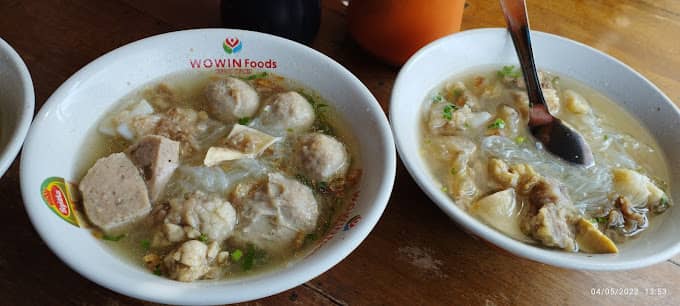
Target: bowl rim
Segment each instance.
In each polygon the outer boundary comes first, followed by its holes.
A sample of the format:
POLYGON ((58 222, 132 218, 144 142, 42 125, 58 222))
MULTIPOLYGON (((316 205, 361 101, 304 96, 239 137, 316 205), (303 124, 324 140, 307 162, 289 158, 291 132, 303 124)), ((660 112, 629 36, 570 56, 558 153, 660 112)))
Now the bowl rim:
POLYGON ((23 93, 23 99, 19 114, 19 118, 15 122, 15 127, 9 135, 5 135, 9 138, 5 147, 0 154, 0 177, 3 176, 8 169, 12 164, 17 156, 25 140, 33 118, 35 103, 35 95, 33 82, 27 66, 16 50, 4 39, 0 38, 0 51, 6 54, 15 66, 19 73, 20 82, 23 93))
MULTIPOLYGON (((567 259, 555 255, 556 250, 549 249, 531 245, 513 239, 493 229, 489 226, 478 220, 456 205, 450 197, 440 194, 433 185, 427 183, 431 178, 419 174, 415 161, 422 158, 408 154, 408 145, 400 135, 399 118, 394 116, 397 105, 393 102, 397 100, 401 87, 407 86, 405 80, 409 71, 419 64, 422 58, 427 57, 431 51, 453 43, 449 42, 468 36, 507 33, 505 28, 492 27, 467 30, 443 37, 430 43, 417 51, 400 70, 394 84, 390 100, 390 108, 389 115, 399 156, 407 170, 419 187, 431 200, 466 232, 474 237, 480 238, 485 242, 518 257, 563 268, 582 270, 605 271, 613 271, 643 268, 667 260, 680 252, 680 239, 667 249, 648 257, 608 263, 598 263, 575 257, 567 259)), ((664 102, 670 104, 676 113, 680 115, 680 109, 654 84, 638 72, 619 60, 601 51, 580 42, 554 34, 539 31, 531 30, 532 38, 539 37, 565 42, 580 48, 584 48, 611 62, 624 68, 635 76, 663 97, 664 102)), ((587 254, 594 256, 616 256, 609 254, 587 254)), ((427 93, 422 93, 424 98, 427 93)), ((429 169, 424 172, 429 173, 429 169)))
MULTIPOLYGON (((375 136, 379 137, 384 157, 381 163, 383 170, 378 181, 374 197, 369 199, 370 207, 362 216, 362 220, 341 242, 331 245, 326 244, 323 249, 333 250, 325 257, 315 261, 317 265, 303 265, 298 262, 306 258, 299 258, 294 270, 282 267, 261 274, 254 280, 260 288, 256 294, 251 290, 243 290, 243 283, 252 280, 248 277, 242 282, 238 279, 188 283, 174 282, 179 286, 190 284, 205 290, 221 291, 211 296, 198 296, 166 297, 160 292, 148 292, 129 284, 112 281, 104 275, 98 275, 68 257, 69 251, 52 239, 49 227, 41 223, 31 211, 43 203, 32 203, 28 194, 30 183, 25 175, 21 176, 21 193, 31 223, 52 252, 70 268, 94 283, 124 295, 144 300, 169 304, 186 304, 203 305, 242 302, 267 297, 291 289, 315 278, 338 264, 359 246, 368 236, 379 220, 388 204, 396 175, 396 151, 392 132, 386 115, 376 98, 364 84, 346 68, 328 56, 312 48, 291 40, 269 34, 238 29, 218 28, 202 28, 200 29, 180 30, 150 36, 129 43, 107 52, 84 66, 72 75, 54 91, 41 108, 36 117, 36 124, 41 122, 47 113, 57 107, 77 84, 79 79, 97 71, 113 57, 158 41, 172 40, 176 35, 198 35, 216 32, 223 33, 227 31, 257 39, 282 42, 301 53, 318 58, 332 67, 333 71, 343 76, 362 98, 366 102, 360 105, 374 116, 377 132, 375 136), (224 293, 225 285, 239 291, 242 295, 236 298, 224 293), (272 281, 281 278, 280 274, 287 277, 283 281, 272 281)), ((30 146, 34 134, 41 133, 35 128, 30 128, 26 142, 30 146)), ((22 157, 20 173, 24 172, 30 162, 22 157)))

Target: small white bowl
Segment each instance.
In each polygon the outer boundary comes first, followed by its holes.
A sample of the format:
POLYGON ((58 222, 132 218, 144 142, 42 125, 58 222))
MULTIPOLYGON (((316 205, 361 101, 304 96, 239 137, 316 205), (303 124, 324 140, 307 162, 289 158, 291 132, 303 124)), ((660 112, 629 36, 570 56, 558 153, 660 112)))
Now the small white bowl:
MULTIPOLYGON (((538 247, 523 243, 501 234, 476 219, 454 204, 450 197, 439 189, 426 163, 419 152, 420 124, 423 103, 427 94, 444 81, 455 75, 480 66, 518 64, 512 41, 506 30, 497 28, 465 31, 437 40, 418 51, 402 68, 393 87, 390 109, 390 118, 399 154, 406 167, 421 188, 439 207, 468 232, 516 255, 547 264, 574 269, 607 270, 633 269, 651 265, 668 259, 680 251, 680 210, 672 208, 659 218, 660 224, 640 237, 620 245, 620 253, 603 255, 572 253, 538 247)), ((654 85, 632 69, 614 58, 583 44, 554 35, 532 31, 532 45, 538 67, 562 75, 578 80, 612 99, 641 121, 656 139, 667 159, 671 184, 680 182, 680 113, 675 105, 654 85)), ((680 189, 675 186, 670 191, 673 199, 680 200, 680 189)))
POLYGON ((299 285, 321 274, 339 262, 360 244, 377 222, 387 204, 393 185, 396 168, 396 155, 391 131, 386 117, 377 101, 363 84, 345 68, 325 55, 303 45, 271 35, 246 31, 222 29, 203 29, 176 32, 150 37, 119 48, 97 59, 77 72, 55 91, 39 112, 29 133, 21 161, 21 189, 27 211, 33 224, 48 246, 69 266, 94 282, 123 294, 150 301, 173 304, 216 304, 240 302, 268 296, 299 285), (41 198, 41 185, 47 178, 56 176, 77 182, 76 172, 77 154, 85 144, 86 134, 119 99, 144 84, 175 72, 190 69, 197 59, 203 69, 213 70, 218 59, 229 61, 234 59, 258 63, 276 62, 276 67, 268 70, 300 82, 327 99, 349 125, 359 144, 363 170, 358 199, 343 214, 325 243, 308 256, 277 270, 250 277, 230 280, 183 283, 155 276, 138 265, 131 264, 110 251, 87 230, 67 223, 50 210, 41 198), (229 45, 224 44, 226 38, 230 38, 229 45))
POLYGON ((29 128, 33 115, 35 101, 33 83, 29 72, 24 62, 14 49, 6 42, 0 38, 0 176, 2 176, 13 162, 19 151, 29 128))

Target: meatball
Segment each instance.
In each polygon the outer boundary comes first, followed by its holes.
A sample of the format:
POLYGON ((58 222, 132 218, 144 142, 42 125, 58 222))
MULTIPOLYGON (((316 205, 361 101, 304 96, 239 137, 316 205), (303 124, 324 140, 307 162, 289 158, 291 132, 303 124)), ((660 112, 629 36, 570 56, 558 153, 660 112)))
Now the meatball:
POLYGON ((558 248, 568 251, 574 252, 578 250, 571 224, 569 220, 572 214, 568 209, 559 206, 551 202, 545 205, 539 209, 535 216, 528 218, 522 226, 524 233, 530 236, 538 241, 542 244, 549 247, 558 248))
POLYGON ((274 95, 263 108, 260 118, 262 124, 266 129, 279 135, 286 133, 286 131, 299 131, 307 129, 314 123, 315 115, 313 106, 299 93, 292 91, 274 95))
POLYGON ((339 176, 344 176, 347 171, 349 164, 348 154, 343 144, 334 138, 330 136, 318 133, 312 133, 300 137, 297 148, 297 153, 299 160, 299 165, 304 174, 309 178, 315 181, 328 181, 333 178, 339 176))
POLYGON ((152 135, 148 135, 127 149, 126 152, 133 163, 142 171, 148 190, 151 201, 155 202, 160 196, 179 164, 179 159, 180 143, 162 136, 152 135))
POLYGON ((79 188, 82 194, 84 210, 87 216, 92 223, 107 232, 120 230, 144 218, 151 210, 148 192, 143 177, 130 159, 123 153, 115 153, 98 160, 88 171, 79 184, 79 188))
POLYGON ((217 80, 210 83, 204 88, 204 93, 207 100, 207 106, 210 113, 218 119, 224 122, 233 122, 241 118, 253 116, 257 112, 259 105, 259 97, 256 91, 246 82, 236 78, 226 78, 217 80))
POLYGON ((563 185, 559 181, 549 178, 541 178, 533 187, 528 196, 528 208, 524 217, 520 225, 522 232, 538 241, 545 246, 563 249, 574 252, 578 250, 573 227, 573 223, 576 215, 573 205, 566 192, 563 185))
POLYGON ((239 220, 239 226, 232 239, 242 243, 251 243, 257 247, 271 252, 275 252, 290 245, 298 238, 305 234, 312 232, 316 226, 319 213, 318 204, 310 188, 293 179, 287 178, 278 173, 269 174, 265 182, 256 185, 254 192, 244 193, 245 197, 237 201, 240 205, 239 220))

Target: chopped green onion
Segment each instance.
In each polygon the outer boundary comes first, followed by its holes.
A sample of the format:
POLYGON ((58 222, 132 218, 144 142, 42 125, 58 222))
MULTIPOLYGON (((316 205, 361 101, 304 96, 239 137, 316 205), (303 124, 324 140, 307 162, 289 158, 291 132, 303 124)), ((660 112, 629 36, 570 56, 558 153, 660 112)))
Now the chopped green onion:
POLYGON ((323 181, 316 183, 317 190, 322 193, 325 193, 329 191, 329 186, 327 182, 323 181))
POLYGON ((161 276, 162 274, 162 270, 161 272, 160 266, 158 266, 154 269, 153 274, 154 274, 158 276, 161 276))
POLYGON ((596 217, 594 218, 597 223, 601 223, 603 224, 608 222, 608 218, 606 217, 596 217))
POLYGON ((230 256, 232 261, 239 261, 243 255, 243 252, 239 249, 234 250, 236 251, 231 252, 230 256))
POLYGON ((516 70, 513 64, 509 66, 503 66, 502 69, 497 72, 498 76, 503 77, 508 77, 515 78, 520 76, 520 74, 519 70, 516 70))
POLYGON ((328 105, 323 103, 316 103, 315 106, 316 110, 319 111, 325 111, 325 108, 329 106, 328 105))
POLYGON ((328 105, 323 103, 318 102, 310 95, 301 90, 297 92, 304 97, 305 97, 308 102, 309 103, 310 103, 314 110, 317 116, 323 117, 323 113, 325 112, 325 108, 329 106, 328 105))
POLYGON ((309 187, 313 187, 312 184, 311 180, 309 179, 305 176, 301 174, 299 174, 295 175, 295 177, 298 181, 305 185, 309 187))
POLYGON ((255 79, 267 77, 268 73, 266 72, 263 72, 259 73, 253 74, 245 78, 247 80, 255 80, 255 79))
POLYGON ((489 129, 502 129, 505 127, 505 123, 503 119, 499 118, 497 118, 493 123, 488 126, 489 129))
POLYGON ((126 234, 121 234, 117 236, 112 236, 105 234, 102 237, 103 240, 112 241, 116 242, 126 237, 126 234))
POLYGON ((515 138, 515 142, 519 145, 523 144, 526 140, 526 138, 522 136, 518 136, 515 138))
POLYGON ((241 262, 241 266, 244 271, 247 271, 253 268, 255 261, 261 259, 265 257, 265 255, 264 251, 256 249, 252 244, 249 244, 245 253, 243 257, 243 261, 241 262))
POLYGON ((322 133, 328 135, 333 136, 334 134, 332 127, 325 122, 319 122, 315 125, 317 125, 317 130, 322 133))
MULTIPOLYGON (((328 122, 326 116, 329 105, 322 103, 318 102, 311 96, 306 93, 302 90, 299 90, 298 93, 307 99, 310 104, 314 110, 316 117, 313 127, 315 131, 317 131, 327 135, 333 136, 335 135, 334 131, 332 127, 328 122)), ((292 133, 292 130, 288 131, 292 133)))
POLYGON ((245 271, 251 270, 254 264, 254 253, 252 252, 246 252, 246 253, 241 264, 242 269, 245 271))
POLYGON ((456 99, 461 96, 462 96, 464 92, 463 89, 459 88, 457 88, 453 90, 453 95, 455 100, 456 99))
POLYGON ((239 118, 238 123, 241 125, 248 125, 250 123, 251 119, 250 117, 241 117, 243 118, 239 118))
POLYGON ((443 115, 442 113, 443 118, 450 121, 451 119, 452 121, 452 115, 453 111, 457 110, 458 107, 452 104, 447 104, 443 109, 443 115))
POLYGON ((470 124, 467 122, 465 122, 464 125, 465 128, 470 128, 470 124))
POLYGON ((294 130, 291 128, 287 128, 286 131, 290 133, 292 133, 294 130))
POLYGON ((448 188, 446 186, 442 186, 441 189, 442 192, 447 193, 448 192, 448 188))
POLYGON ((659 206, 664 208, 668 207, 669 203, 668 199, 666 198, 668 197, 663 196, 659 201, 659 206))
POLYGON ((316 233, 312 233, 305 235, 304 242, 306 244, 314 241, 318 238, 317 237, 316 233))
POLYGON ((605 134, 603 137, 603 138, 605 141, 609 139, 609 136, 605 134))
POLYGON ((207 235, 203 234, 201 234, 198 238, 198 240, 205 243, 208 242, 209 239, 207 235))
POLYGON ((453 166, 450 170, 450 172, 453 176, 454 175, 458 172, 456 168, 454 167, 453 166))
POLYGON ((432 98, 433 102, 434 103, 438 103, 442 101, 443 99, 443 97, 439 94, 438 94, 432 98))
POLYGON ((150 241, 148 240, 142 240, 141 243, 141 245, 144 251, 146 251, 150 249, 150 241))

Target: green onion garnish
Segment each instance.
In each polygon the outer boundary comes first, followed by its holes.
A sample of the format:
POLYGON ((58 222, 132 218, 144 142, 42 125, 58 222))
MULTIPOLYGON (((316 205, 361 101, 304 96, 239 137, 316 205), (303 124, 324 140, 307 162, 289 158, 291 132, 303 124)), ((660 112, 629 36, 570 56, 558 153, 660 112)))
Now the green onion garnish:
POLYGON ((112 241, 116 242, 122 239, 127 235, 125 234, 121 234, 117 236, 112 236, 105 234, 102 237, 103 240, 112 241))
POLYGON ((497 72, 498 76, 503 77, 508 77, 515 78, 520 76, 520 73, 518 69, 517 71, 513 65, 509 65, 511 66, 503 66, 502 69, 497 72))
POLYGON ((608 222, 608 218, 606 217, 596 217, 594 218, 597 223, 601 223, 603 224, 608 222))
POLYGON ((148 240, 142 240, 141 243, 141 245, 144 251, 146 251, 150 249, 150 241, 148 240))
POLYGON ((243 117, 238 119, 238 123, 241 125, 248 125, 250 123, 251 119, 250 117, 243 117))
POLYGON ((247 80, 255 80, 255 79, 267 77, 267 72, 263 72, 259 73, 253 74, 247 77, 244 78, 247 80))
POLYGON ((457 110, 458 107, 452 104, 447 104, 443 109, 443 115, 442 113, 443 118, 450 121, 452 119, 452 115, 453 111, 457 110))
POLYGON ((201 234, 198 238, 198 240, 205 243, 208 242, 209 239, 207 235, 203 234, 201 234))
POLYGON ((243 252, 239 249, 234 250, 236 251, 231 252, 230 256, 232 261, 239 261, 243 255, 243 252))
POLYGON ((499 118, 497 118, 493 123, 488 126, 489 129, 502 129, 505 127, 505 123, 503 119, 499 118))

